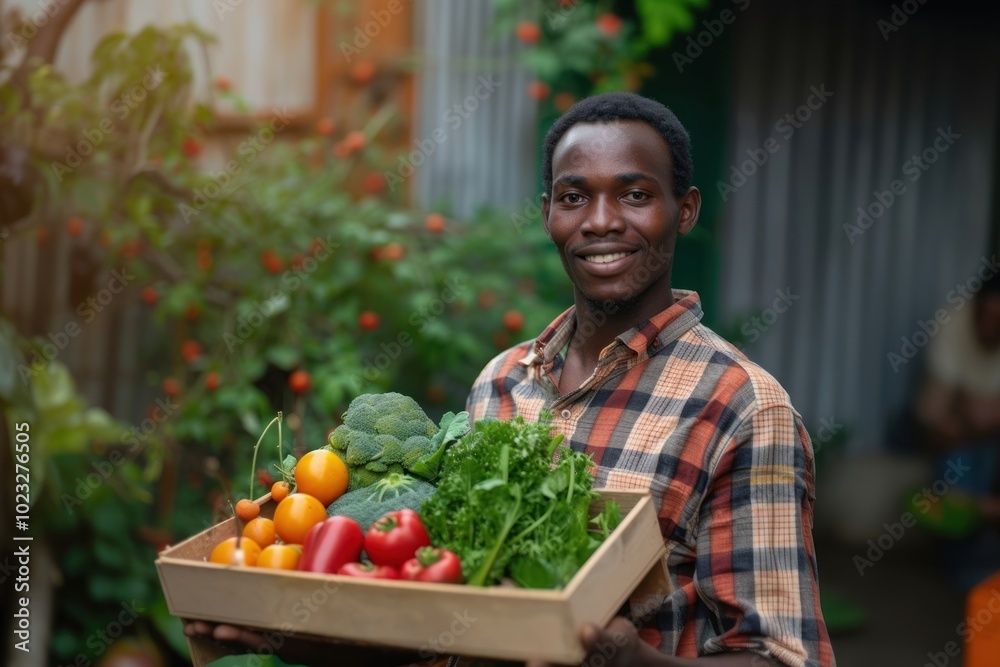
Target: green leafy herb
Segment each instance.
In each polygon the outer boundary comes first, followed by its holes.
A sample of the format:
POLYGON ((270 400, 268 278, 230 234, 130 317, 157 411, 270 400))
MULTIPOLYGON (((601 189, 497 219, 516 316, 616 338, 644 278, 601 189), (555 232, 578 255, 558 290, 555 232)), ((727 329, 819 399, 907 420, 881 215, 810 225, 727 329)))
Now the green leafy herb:
POLYGON ((549 414, 539 423, 527 423, 520 418, 511 421, 477 420, 472 430, 447 450, 438 482, 438 492, 421 507, 421 514, 434 544, 458 553, 468 584, 484 586, 496 583, 508 575, 521 585, 534 588, 556 588, 564 586, 616 525, 621 510, 610 501, 595 522, 600 534, 590 533, 589 506, 598 495, 593 490, 592 459, 561 445, 563 436, 551 436, 549 414))

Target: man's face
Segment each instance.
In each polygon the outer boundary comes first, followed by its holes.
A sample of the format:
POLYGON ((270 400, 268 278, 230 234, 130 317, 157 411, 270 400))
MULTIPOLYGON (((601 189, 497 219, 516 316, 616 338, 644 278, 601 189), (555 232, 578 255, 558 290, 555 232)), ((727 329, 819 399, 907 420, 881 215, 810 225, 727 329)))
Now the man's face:
POLYGON ((983 347, 990 350, 1000 347, 1000 294, 994 293, 980 295, 975 304, 976 333, 983 347))
POLYGON ((695 187, 682 197, 673 195, 672 162, 668 146, 656 130, 642 121, 618 121, 609 123, 581 123, 570 128, 556 146, 552 161, 553 190, 543 205, 545 227, 559 251, 568 276, 582 298, 593 306, 609 300, 644 317, 650 317, 672 302, 670 274, 677 233, 687 233, 695 224, 700 206, 700 195, 695 187))

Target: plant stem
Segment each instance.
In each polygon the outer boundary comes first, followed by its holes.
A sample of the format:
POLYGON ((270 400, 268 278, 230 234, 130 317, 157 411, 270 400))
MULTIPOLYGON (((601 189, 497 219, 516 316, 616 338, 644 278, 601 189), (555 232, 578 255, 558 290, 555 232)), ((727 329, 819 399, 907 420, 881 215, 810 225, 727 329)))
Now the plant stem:
POLYGON ((276 416, 265 428, 255 445, 250 474, 249 493, 250 500, 253 500, 253 490, 254 480, 256 473, 256 460, 259 447, 264 437, 272 425, 277 421, 279 425, 279 449, 280 447, 280 426, 282 419, 282 413, 279 411, 276 416))

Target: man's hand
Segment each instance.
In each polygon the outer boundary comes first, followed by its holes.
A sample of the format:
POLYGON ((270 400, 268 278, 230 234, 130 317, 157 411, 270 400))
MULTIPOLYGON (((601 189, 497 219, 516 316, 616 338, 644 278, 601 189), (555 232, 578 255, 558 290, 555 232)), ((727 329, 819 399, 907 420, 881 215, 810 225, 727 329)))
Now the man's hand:
MULTIPOLYGON (((599 664, 605 667, 632 667, 646 663, 638 658, 645 652, 644 647, 652 651, 653 649, 640 639, 636 627, 625 617, 615 617, 604 630, 593 625, 586 626, 581 632, 581 642, 588 655, 581 665, 587 666, 599 664)), ((533 661, 528 663, 526 667, 550 667, 547 663, 533 661)))
POLYGON ((268 649, 274 650, 262 635, 243 628, 229 625, 217 625, 201 621, 184 621, 184 634, 190 637, 199 637, 212 638, 218 641, 235 643, 245 646, 249 651, 262 652, 268 649))

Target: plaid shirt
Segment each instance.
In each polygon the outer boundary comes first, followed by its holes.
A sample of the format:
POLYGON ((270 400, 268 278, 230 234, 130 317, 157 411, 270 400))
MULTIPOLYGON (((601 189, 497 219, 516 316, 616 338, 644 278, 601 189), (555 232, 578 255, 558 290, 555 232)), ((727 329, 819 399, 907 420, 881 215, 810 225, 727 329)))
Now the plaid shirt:
POLYGON ((499 355, 487 365, 472 388, 467 407, 473 419, 486 417, 538 419, 543 408, 553 411, 553 431, 563 433, 573 449, 591 454, 597 466, 595 486, 622 489, 649 489, 656 505, 673 589, 653 619, 662 634, 661 651, 687 658, 735 650, 750 650, 789 666, 831 667, 835 660, 820 608, 812 528, 815 470, 810 437, 779 383, 700 322, 702 310, 696 293, 675 290, 676 304, 618 337, 602 351, 595 373, 578 389, 561 396, 557 389, 563 349, 575 334, 576 322, 572 308, 560 316, 535 341, 527 341, 499 355))

